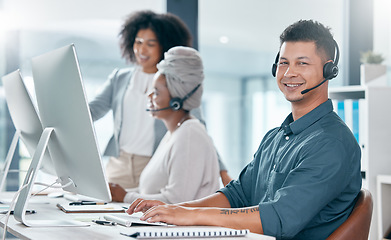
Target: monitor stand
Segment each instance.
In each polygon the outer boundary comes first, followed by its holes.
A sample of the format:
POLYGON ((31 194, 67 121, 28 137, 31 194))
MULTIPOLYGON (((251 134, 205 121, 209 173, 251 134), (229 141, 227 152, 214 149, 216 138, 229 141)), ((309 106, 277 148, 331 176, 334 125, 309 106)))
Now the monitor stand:
POLYGON ((54 130, 54 128, 45 128, 38 143, 37 147, 28 170, 24 181, 22 187, 27 186, 23 189, 22 189, 18 197, 14 210, 14 216, 16 220, 20 222, 29 227, 63 227, 88 226, 91 224, 77 221, 67 220, 27 220, 25 217, 27 207, 29 199, 31 195, 31 191, 44 154, 47 148, 50 137, 54 130))
POLYGON ((3 169, 1 173, 0 188, 0 192, 3 191, 3 188, 6 181, 6 177, 7 177, 12 160, 15 152, 18 141, 20 138, 20 134, 21 136, 20 130, 16 130, 10 146, 5 160, 3 169))

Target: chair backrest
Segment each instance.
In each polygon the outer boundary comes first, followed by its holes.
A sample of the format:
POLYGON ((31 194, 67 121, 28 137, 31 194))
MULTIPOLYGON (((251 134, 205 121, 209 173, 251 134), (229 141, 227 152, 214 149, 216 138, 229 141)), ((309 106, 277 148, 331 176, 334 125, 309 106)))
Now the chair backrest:
POLYGON ((361 191, 359 192, 357 201, 354 207, 352 212, 346 221, 331 234, 326 240, 349 240, 353 239, 356 240, 368 240, 370 226, 373 208, 373 201, 371 193, 366 189, 361 189, 361 191))

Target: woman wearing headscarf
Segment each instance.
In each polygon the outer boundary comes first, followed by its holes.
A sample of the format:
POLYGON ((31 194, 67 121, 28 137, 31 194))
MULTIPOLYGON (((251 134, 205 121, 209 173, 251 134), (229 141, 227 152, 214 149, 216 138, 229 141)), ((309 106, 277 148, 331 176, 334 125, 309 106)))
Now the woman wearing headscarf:
MULTIPOLYGON (((113 113, 114 127, 113 135, 107 145, 104 155, 110 157, 106 167, 106 173, 112 193, 116 191, 117 186, 127 189, 138 187, 140 174, 149 161, 167 130, 161 120, 153 119, 145 109, 148 101, 147 96, 152 88, 152 82, 154 75, 158 70, 156 66, 163 58, 165 53, 171 48, 177 46, 190 46, 192 37, 189 30, 183 21, 173 14, 167 13, 155 13, 151 11, 138 11, 129 15, 122 27, 120 34, 120 44, 123 57, 135 66, 131 68, 115 69, 93 100, 89 103, 92 119, 96 121, 109 113, 113 113)), ((220 175, 225 186, 231 179, 224 164, 220 160, 220 175)), ((201 108, 195 108, 190 112, 202 121, 201 108)))
POLYGON ((204 125, 190 114, 190 110, 200 107, 203 89, 202 84, 204 78, 202 61, 198 52, 191 47, 174 47, 164 54, 164 59, 157 65, 158 71, 155 75, 153 83, 153 91, 149 96, 149 110, 154 117, 163 121, 168 130, 151 159, 141 174, 138 191, 131 192, 117 191, 117 195, 112 198, 130 203, 138 198, 153 199, 174 203, 201 198, 215 192, 219 187, 219 166, 216 151, 212 141, 208 135, 204 125))

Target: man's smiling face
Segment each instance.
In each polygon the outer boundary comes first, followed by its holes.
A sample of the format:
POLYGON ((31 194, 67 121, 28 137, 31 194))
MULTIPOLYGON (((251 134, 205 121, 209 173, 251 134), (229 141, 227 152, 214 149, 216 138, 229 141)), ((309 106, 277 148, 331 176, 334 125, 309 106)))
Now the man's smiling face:
MULTIPOLYGON (((301 41, 297 42, 285 42, 281 45, 280 54, 276 77, 279 88, 289 102, 296 102, 304 100, 304 95, 300 93, 306 89, 313 87, 320 83, 324 79, 323 74, 323 67, 324 63, 314 42, 310 41, 301 41)), ((306 99, 310 99, 310 95, 314 95, 323 88, 328 86, 324 83, 323 85, 305 94, 306 99)))

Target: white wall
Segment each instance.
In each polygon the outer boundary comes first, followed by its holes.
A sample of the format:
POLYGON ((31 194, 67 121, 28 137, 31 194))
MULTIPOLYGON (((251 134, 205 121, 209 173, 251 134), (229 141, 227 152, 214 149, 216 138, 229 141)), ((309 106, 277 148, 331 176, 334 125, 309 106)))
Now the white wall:
POLYGON ((384 64, 386 64, 388 68, 388 75, 387 73, 388 80, 388 84, 391 85, 391 1, 387 0, 374 0, 374 33, 373 31, 374 39, 374 49, 373 49, 376 53, 380 53, 385 59, 384 64))

